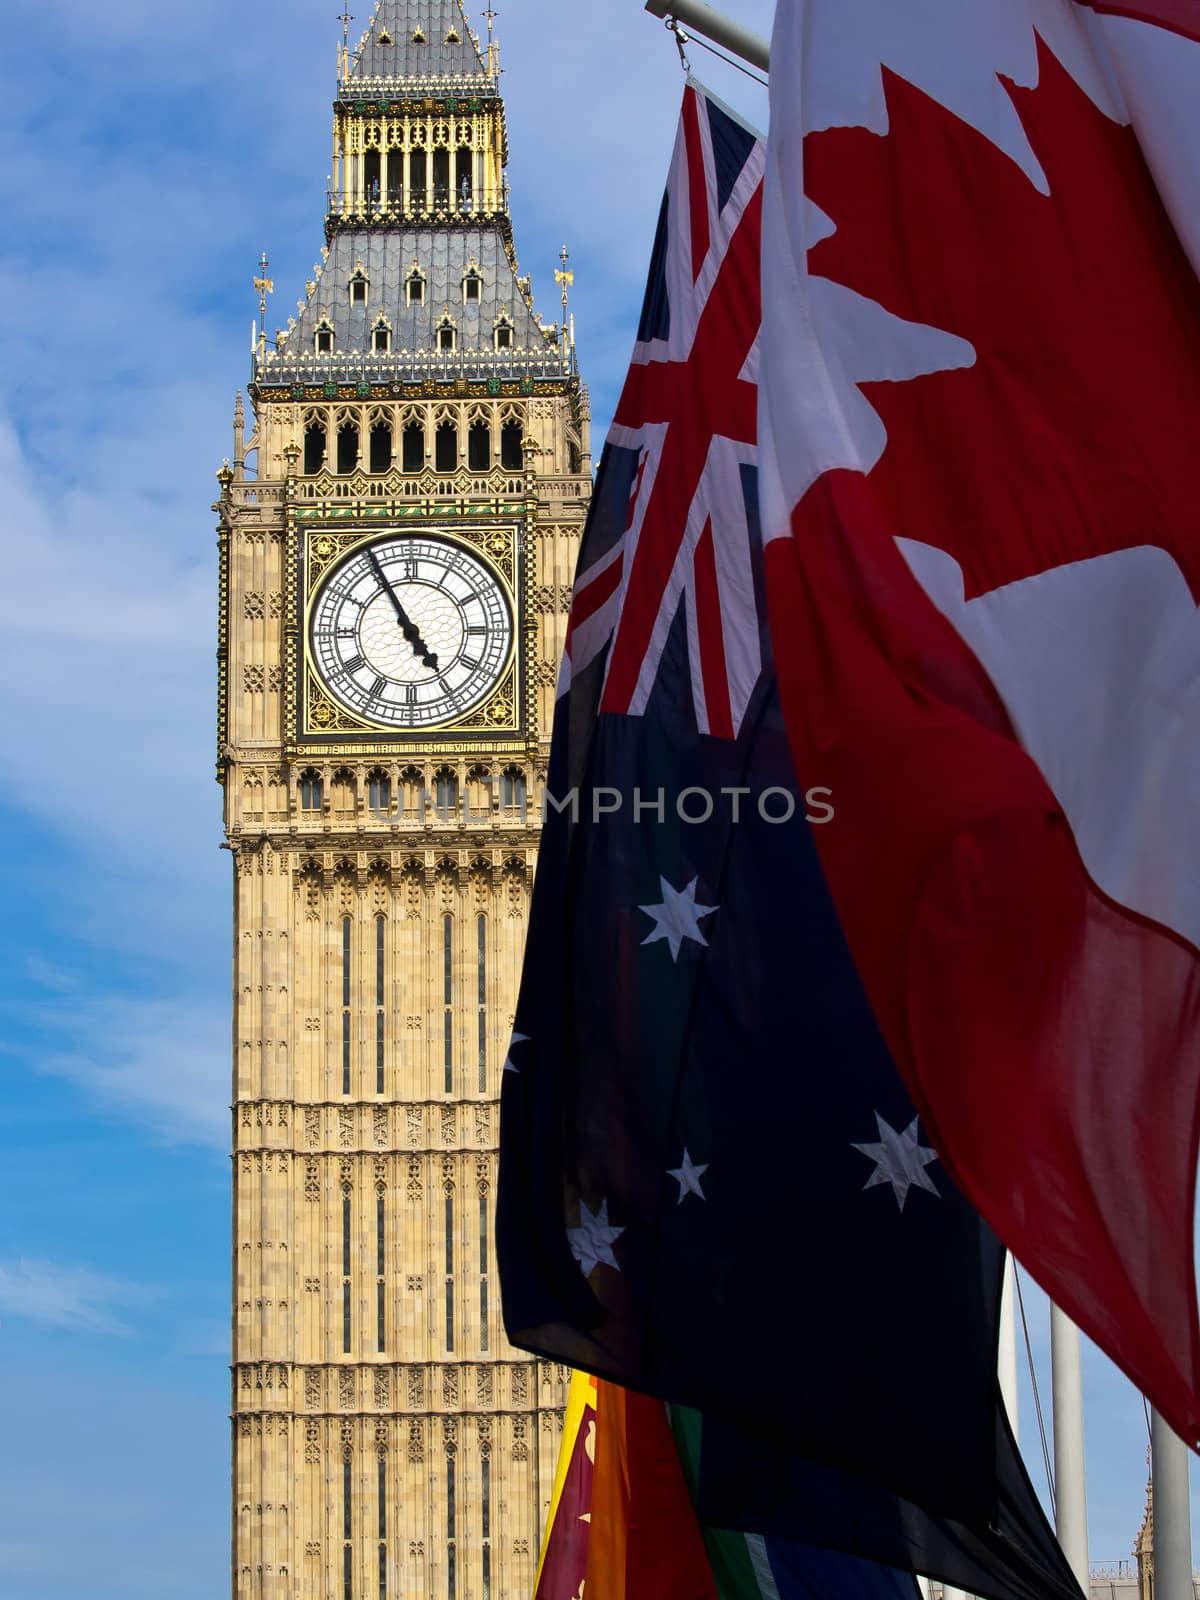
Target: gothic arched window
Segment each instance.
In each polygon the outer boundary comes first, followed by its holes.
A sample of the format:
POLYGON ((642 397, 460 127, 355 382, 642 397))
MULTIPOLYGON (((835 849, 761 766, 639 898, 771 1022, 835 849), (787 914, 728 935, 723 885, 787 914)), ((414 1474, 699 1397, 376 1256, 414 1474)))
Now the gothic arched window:
POLYGON ((390 351, 391 345, 392 330, 385 316, 381 313, 372 326, 372 354, 385 354, 390 351))
POLYGON ((332 353, 334 344, 334 331, 331 323, 323 317, 317 325, 314 336, 314 352, 319 355, 332 353))
POLYGON ((335 812, 344 815, 353 813, 356 799, 354 775, 350 769, 343 767, 333 772, 332 787, 332 801, 335 812))
POLYGON ((435 469, 440 472, 456 471, 459 463, 458 452, 458 432, 456 424, 448 418, 438 423, 435 444, 435 469))
POLYGON ((462 283, 464 303, 478 303, 481 298, 483 280, 477 268, 472 264, 464 275, 462 283))
POLYGON ((468 432, 468 465, 471 471, 488 471, 491 465, 491 430, 488 422, 485 418, 476 417, 471 421, 468 432))
POLYGON ((402 438, 402 462, 403 470, 408 473, 422 471, 425 465, 425 430, 423 422, 411 418, 404 426, 402 438))
POLYGON ((391 780, 383 769, 375 768, 368 775, 368 803, 371 810, 376 813, 388 813, 391 805, 391 780))
POLYGON ((502 811, 509 814, 519 813, 523 815, 526 804, 526 780, 519 768, 511 767, 505 769, 500 778, 500 806, 502 811))
POLYGON ((325 463, 327 444, 327 432, 324 422, 314 418, 306 424, 304 435, 304 470, 306 474, 312 475, 320 471, 325 463))
POLYGON ((407 294, 407 303, 412 304, 420 304, 424 302, 425 279, 415 259, 412 270, 406 282, 407 294))
POLYGON ((320 811, 323 800, 323 784, 321 776, 317 770, 311 768, 305 770, 300 777, 300 806, 303 811, 320 811))
POLYGON ((497 351, 511 349, 513 345, 513 326, 507 317, 503 316, 495 324, 494 335, 495 347, 497 351))
POLYGON ((457 809, 459 796, 457 776, 449 769, 442 769, 434 775, 434 803, 437 814, 447 821, 457 809))
POLYGON ((501 432, 501 464, 504 469, 510 471, 522 471, 524 466, 523 431, 522 424, 514 419, 504 422, 501 432))
POLYGON ((384 473, 390 470, 393 460, 392 426, 389 420, 377 418, 371 425, 369 436, 369 469, 372 474, 384 473))
POLYGON ((441 352, 452 352, 456 346, 456 326, 448 314, 442 317, 437 326, 436 333, 436 347, 441 352))
POLYGON ((349 280, 349 289, 350 301, 352 305, 366 304, 368 295, 369 279, 360 264, 349 280))
POLYGON ((356 421, 346 420, 339 425, 336 436, 337 472, 343 474, 352 472, 357 468, 359 457, 359 428, 356 421))

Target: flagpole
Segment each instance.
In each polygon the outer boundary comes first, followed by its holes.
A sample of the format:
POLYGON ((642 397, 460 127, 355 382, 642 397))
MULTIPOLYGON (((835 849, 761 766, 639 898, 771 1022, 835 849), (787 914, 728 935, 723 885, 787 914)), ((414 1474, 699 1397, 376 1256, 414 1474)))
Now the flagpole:
POLYGON ((1154 1593, 1157 1600, 1193 1600, 1192 1575, 1188 1448, 1154 1409, 1151 1413, 1153 1522, 1154 1593))
POLYGON ((1080 1333, 1064 1312, 1051 1304, 1051 1340, 1056 1530, 1063 1551, 1085 1595, 1089 1590, 1089 1564, 1080 1347, 1080 1333))
POLYGON ((998 1364, 999 1379, 1002 1396, 1014 1438, 1019 1438, 1018 1370, 1015 1295, 1015 1262, 1011 1253, 1006 1253, 1000 1309, 998 1364))
POLYGON ((672 17, 760 69, 769 70, 770 48, 767 40, 719 12, 702 0, 645 0, 645 9, 658 18, 672 17))

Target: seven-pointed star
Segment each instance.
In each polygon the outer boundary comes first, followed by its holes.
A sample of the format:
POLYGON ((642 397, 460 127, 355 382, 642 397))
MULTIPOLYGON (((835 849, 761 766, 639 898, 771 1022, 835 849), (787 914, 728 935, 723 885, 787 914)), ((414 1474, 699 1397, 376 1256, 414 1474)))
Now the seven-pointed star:
POLYGON ((708 1169, 708 1163, 697 1165, 693 1163, 685 1145, 681 1167, 677 1169, 668 1169, 667 1175, 677 1180, 680 1186, 677 1204, 681 1204, 688 1194, 695 1194, 702 1200, 706 1200, 700 1182, 701 1177, 708 1169))
POLYGON ((520 1069, 513 1063, 512 1054, 517 1046, 529 1041, 529 1036, 515 1031, 511 1037, 509 1050, 503 1065, 503 1071, 519 1074, 520 1069))
POLYGON ((878 1143, 853 1143, 852 1147, 876 1162, 876 1169, 863 1185, 864 1189, 886 1183, 891 1185, 900 1210, 903 1211, 909 1188, 917 1187, 928 1191, 940 1198, 936 1185, 924 1169, 931 1162, 938 1159, 936 1151, 918 1144, 918 1117, 901 1132, 894 1129, 877 1111, 875 1117, 880 1138, 878 1143))
POLYGON ((654 919, 655 927, 641 942, 645 945, 663 939, 667 940, 673 962, 677 960, 683 939, 691 939, 703 946, 708 943, 699 926, 700 919, 716 911, 718 907, 699 904, 696 899, 697 876, 683 890, 675 890, 666 878, 659 876, 663 900, 660 904, 644 905, 637 908, 654 919))
POLYGON ((600 1263, 621 1271, 611 1246, 626 1229, 609 1225, 606 1200, 602 1200, 595 1214, 580 1200, 580 1226, 566 1229, 570 1249, 586 1279, 600 1263))

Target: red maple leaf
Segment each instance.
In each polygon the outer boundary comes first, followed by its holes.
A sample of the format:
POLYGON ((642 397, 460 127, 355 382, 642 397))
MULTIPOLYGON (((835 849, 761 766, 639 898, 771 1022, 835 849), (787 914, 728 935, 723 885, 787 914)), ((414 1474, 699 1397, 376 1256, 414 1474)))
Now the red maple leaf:
POLYGON ((1058 565, 1148 543, 1168 549, 1200 598, 1200 287, 1155 192, 1133 133, 1101 112, 1038 39, 1038 86, 1026 90, 1002 79, 1049 183, 1047 196, 996 145, 902 78, 882 69, 889 127, 883 136, 855 126, 813 134, 805 140, 806 191, 837 226, 810 254, 810 269, 880 303, 901 319, 935 326, 970 341, 978 357, 972 367, 899 381, 859 385, 887 428, 887 446, 869 481, 895 533, 942 547, 961 564, 968 598, 1058 565))

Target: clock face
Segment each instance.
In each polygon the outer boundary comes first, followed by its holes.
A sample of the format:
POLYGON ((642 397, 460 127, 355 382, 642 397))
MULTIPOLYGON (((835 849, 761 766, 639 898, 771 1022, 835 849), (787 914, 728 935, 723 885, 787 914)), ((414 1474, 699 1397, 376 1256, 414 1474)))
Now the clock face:
POLYGON ((448 539, 425 535, 387 537, 357 548, 329 574, 318 591, 311 610, 310 641, 312 655, 328 693, 356 716, 397 729, 423 729, 455 720, 480 702, 496 686, 508 662, 513 640, 512 612, 502 583, 488 565, 470 550, 448 539))

